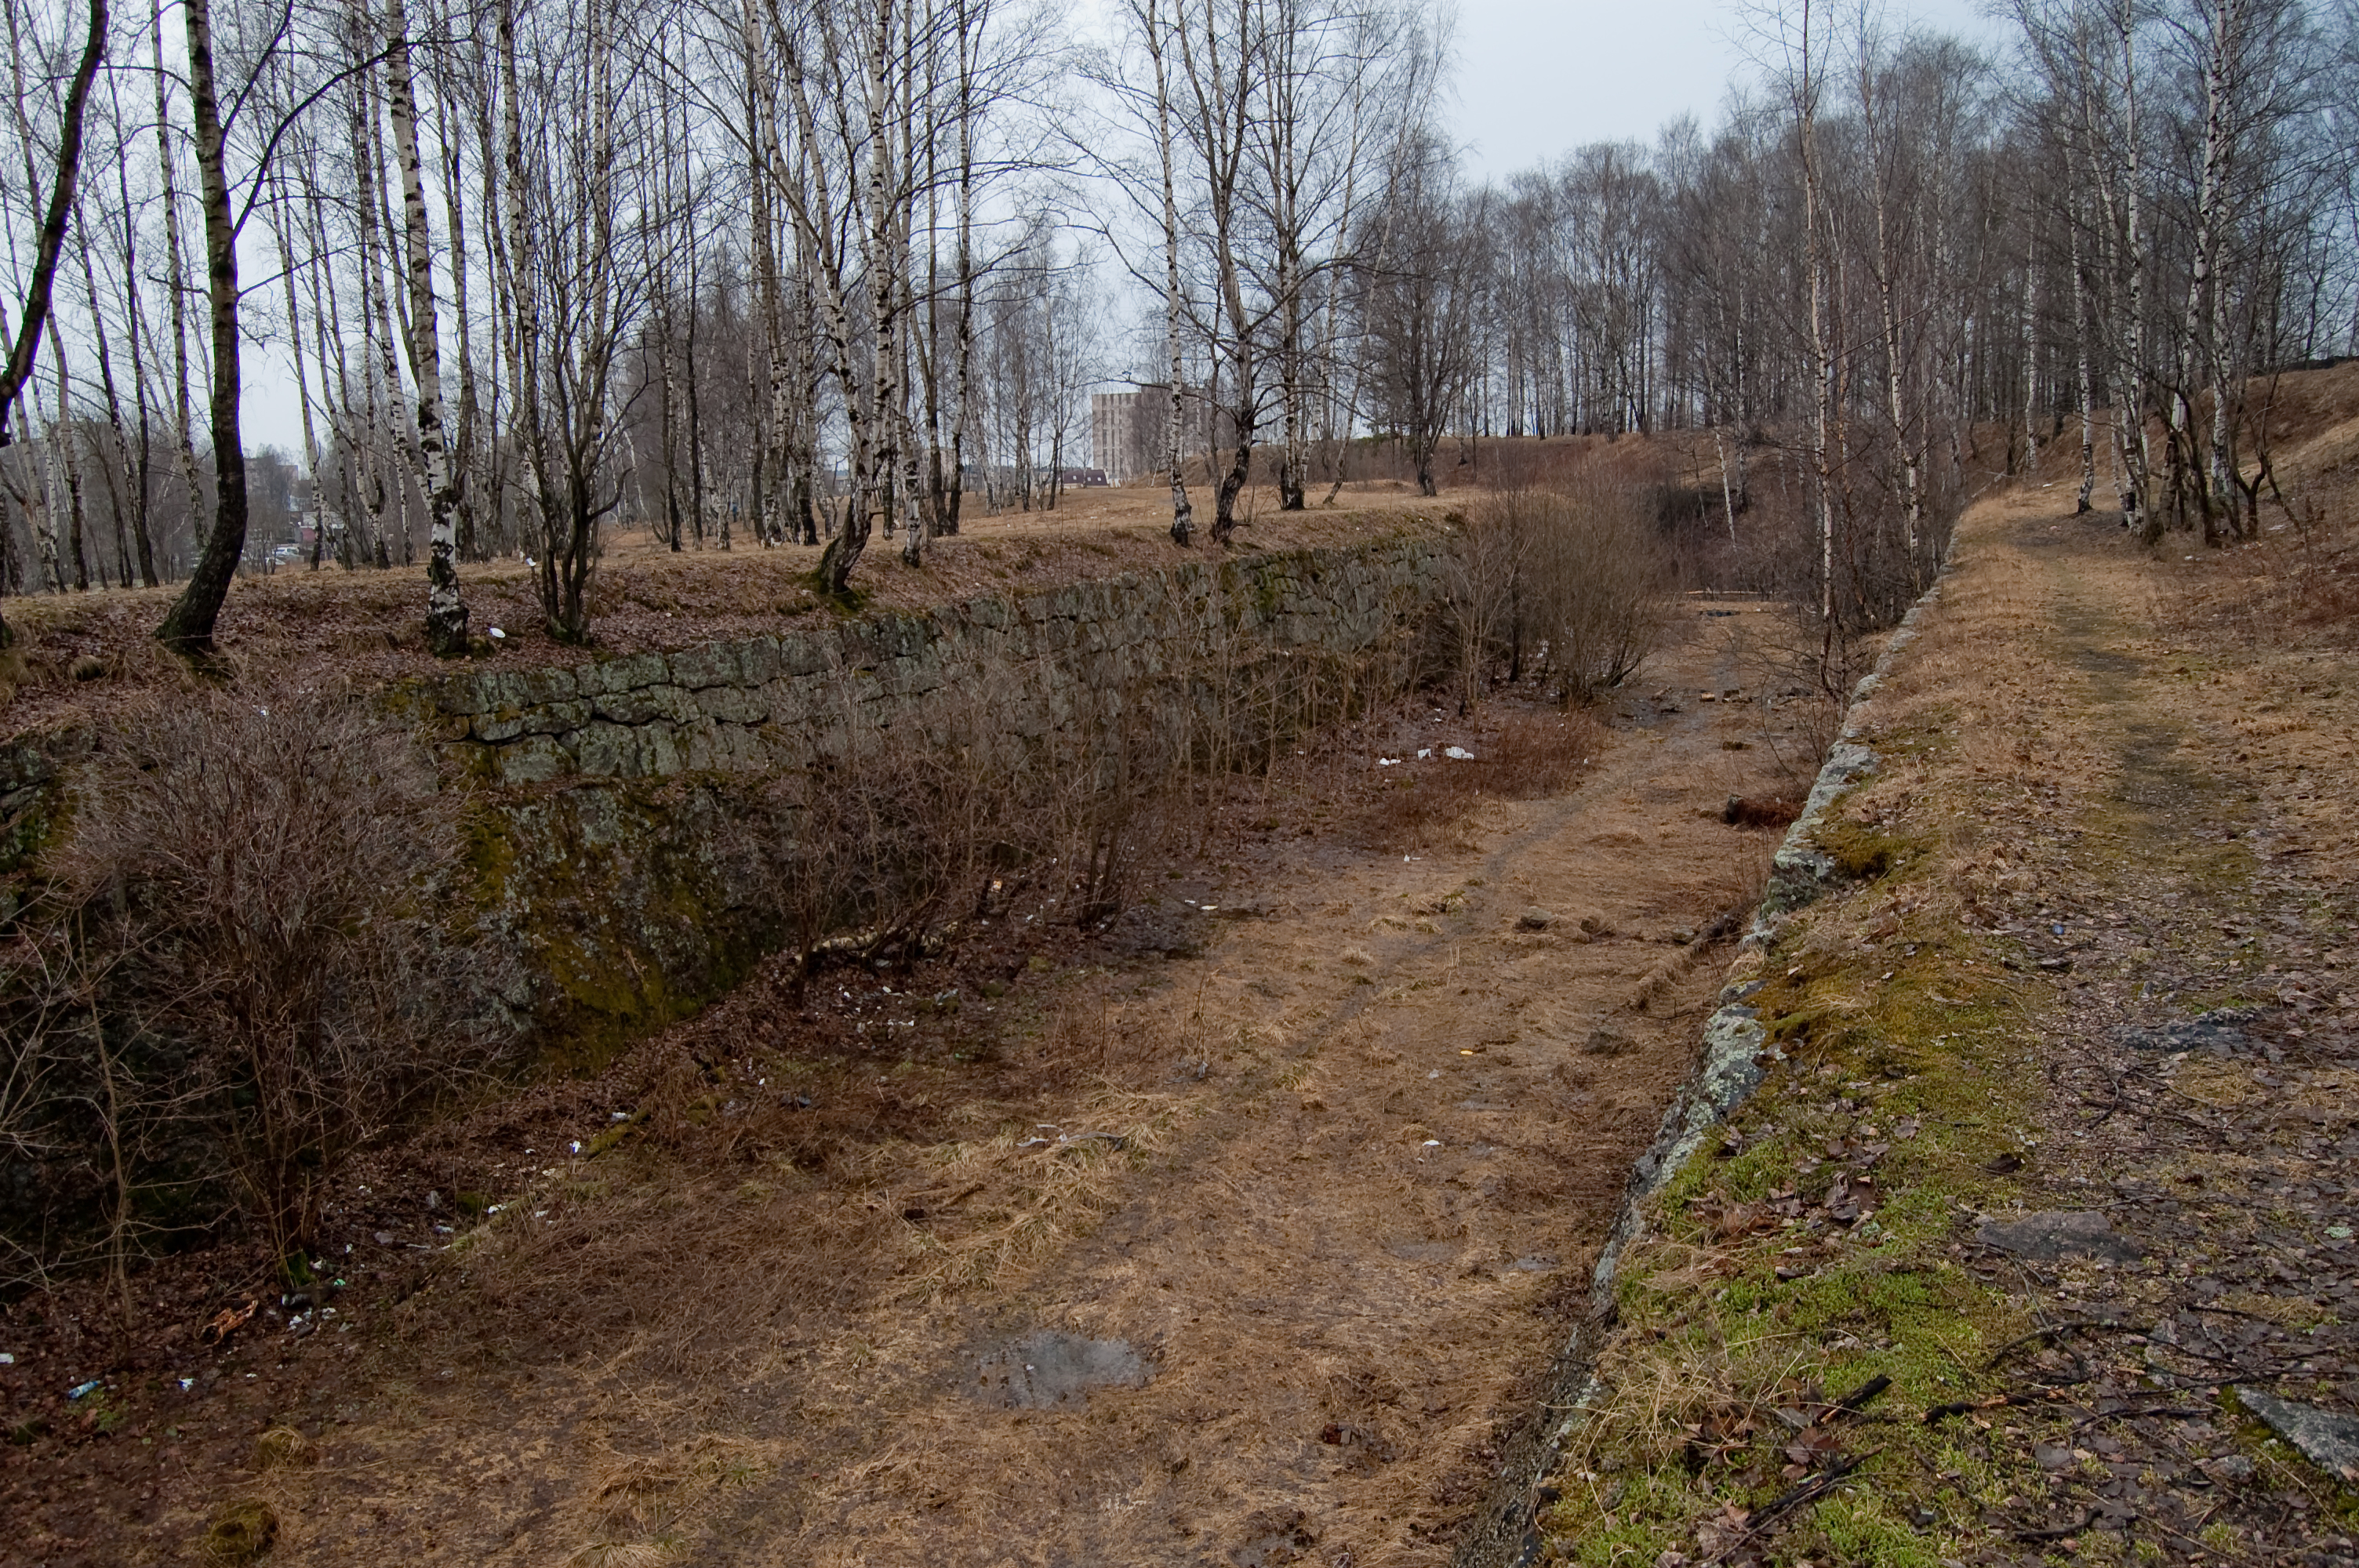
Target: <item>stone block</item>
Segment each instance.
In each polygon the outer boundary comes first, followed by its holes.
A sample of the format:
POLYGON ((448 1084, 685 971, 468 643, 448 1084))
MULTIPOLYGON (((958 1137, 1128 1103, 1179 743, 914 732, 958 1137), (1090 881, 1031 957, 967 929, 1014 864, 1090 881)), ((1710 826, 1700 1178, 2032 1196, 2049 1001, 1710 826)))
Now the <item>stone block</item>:
POLYGON ((654 685, 668 684, 670 678, 668 660, 662 654, 647 653, 602 661, 582 666, 576 676, 580 694, 592 697, 618 694, 654 685))
POLYGON ((637 732, 629 727, 600 719, 585 725, 571 736, 571 751, 580 773, 593 777, 628 778, 643 776, 647 770, 641 757, 637 732))
POLYGON ((698 648, 673 653, 669 657, 671 683, 692 691, 743 683, 744 672, 736 646, 726 643, 713 643, 698 648))
POLYGON ((603 695, 594 700, 595 717, 618 724, 643 725, 660 720, 672 723, 693 722, 703 716, 694 697, 678 686, 658 685, 603 695))
POLYGON ((766 721, 769 716, 769 707, 761 687, 749 688, 740 686, 720 686, 695 692, 693 700, 698 712, 712 720, 734 724, 756 724, 766 721))
POLYGON ((809 634, 796 633, 782 636, 779 640, 778 654, 781 671, 789 676, 803 678, 818 676, 827 672, 836 661, 832 656, 834 641, 809 634))
POLYGON ((781 671, 778 638, 762 635, 736 643, 740 685, 746 687, 759 687, 776 679, 781 671))
POLYGON ((689 766, 688 756, 678 733, 670 726, 659 723, 647 725, 638 731, 641 756, 647 772, 660 778, 675 775, 689 766))
POLYGON ((545 734, 527 734, 514 742, 497 747, 493 753, 500 782, 513 785, 537 784, 565 775, 574 770, 574 761, 554 739, 545 734))

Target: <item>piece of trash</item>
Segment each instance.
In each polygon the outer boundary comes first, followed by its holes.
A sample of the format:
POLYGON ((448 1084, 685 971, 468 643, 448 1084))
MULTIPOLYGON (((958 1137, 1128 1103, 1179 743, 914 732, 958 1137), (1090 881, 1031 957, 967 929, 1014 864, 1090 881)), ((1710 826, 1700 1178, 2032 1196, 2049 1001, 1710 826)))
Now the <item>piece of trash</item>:
POLYGON ((1439 1070, 1429 1071, 1428 1079, 1438 1079, 1440 1076, 1439 1070))
POLYGON ((1432 748, 1420 748, 1416 754, 1419 759, 1430 759, 1432 754, 1432 748))
POLYGON ((1440 1140, 1430 1139, 1423 1141, 1421 1146, 1427 1148, 1436 1148, 1441 1146, 1440 1140))
POLYGON ((1381 767, 1387 766, 1399 765, 1403 759, 1378 757, 1375 764, 1381 767))
POLYGON ((190 1391, 194 1388, 195 1380, 193 1377, 183 1377, 178 1379, 179 1386, 183 1392, 190 1391))
POLYGON ((242 1309, 224 1309, 209 1321, 200 1336, 212 1336, 215 1343, 224 1342, 229 1335, 250 1320, 257 1309, 259 1303, 258 1298, 248 1301, 242 1309))
POLYGON ((1460 746, 1453 745, 1445 749, 1443 755, 1451 760, 1476 760, 1474 754, 1460 746))
POLYGON ((71 1400, 78 1400, 103 1387, 103 1380, 93 1379, 76 1386, 67 1390, 67 1398, 71 1400))
POLYGON ((617 1122, 625 1121, 629 1119, 629 1113, 619 1111, 610 1113, 610 1120, 617 1122))
POLYGON ((0 1352, 0 1366, 11 1366, 15 1364, 16 1358, 13 1353, 0 1352))
POLYGON ((492 626, 488 631, 489 637, 495 640, 504 640, 507 634, 502 629, 496 626, 492 626))
POLYGON ((582 1148, 582 1143, 579 1140, 570 1141, 569 1146, 570 1152, 575 1154, 581 1154, 582 1148))
POLYGON ((1209 904, 1200 905, 1200 912, 1206 913, 1210 913, 1216 912, 1219 906, 1209 904))

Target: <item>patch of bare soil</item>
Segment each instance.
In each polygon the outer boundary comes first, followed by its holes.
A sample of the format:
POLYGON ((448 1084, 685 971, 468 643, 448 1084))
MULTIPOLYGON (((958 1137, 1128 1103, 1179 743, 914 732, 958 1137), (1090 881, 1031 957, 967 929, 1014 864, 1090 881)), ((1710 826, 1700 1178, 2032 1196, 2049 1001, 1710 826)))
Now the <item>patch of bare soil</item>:
POLYGON ((799 1000, 783 971, 766 976, 589 1083, 552 1085, 486 1108, 355 1173, 321 1291, 281 1303, 238 1255, 133 1278, 147 1326, 129 1347, 110 1339, 99 1287, 8 1308, 0 1385, 25 1435, 0 1484, 17 1560, 55 1564, 175 1561, 229 1503, 266 1503, 276 1521, 275 1563, 1438 1563, 1445 1560, 1569 1324, 1630 1166, 1692 1055, 1731 916, 1754 900, 1775 834, 1723 823, 1727 798, 1790 798, 1806 778, 1815 708, 1763 674, 1760 607, 1700 606, 1607 727, 1545 708, 1482 727, 1422 708, 1364 727, 1237 793, 1200 861, 1139 894, 1112 930, 1084 935, 1014 915, 952 957, 909 973, 825 970, 799 1000), (201 1325, 252 1302, 255 1314, 213 1346, 201 1325))

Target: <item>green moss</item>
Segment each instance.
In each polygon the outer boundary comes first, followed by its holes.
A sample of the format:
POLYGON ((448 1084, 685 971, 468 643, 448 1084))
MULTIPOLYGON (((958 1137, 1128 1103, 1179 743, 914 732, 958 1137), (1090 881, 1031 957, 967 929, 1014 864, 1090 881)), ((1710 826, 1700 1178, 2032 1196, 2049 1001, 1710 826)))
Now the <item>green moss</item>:
POLYGON ((1883 879, 1902 869, 1920 855, 1924 846, 1908 838, 1835 818, 1832 815, 1811 833, 1811 841, 1828 856, 1837 872, 1848 881, 1869 881, 1883 879))
MULTIPOLYGON (((1625 1256, 1617 1280, 1615 1346, 1600 1370, 1614 1392, 1575 1433, 1545 1532, 1555 1553, 1579 1563, 1653 1562, 1664 1550, 1695 1551, 1699 1520, 1764 1505, 1793 1484, 1780 1473, 1789 1432, 1771 1414, 1807 1385, 1832 1398, 1882 1376, 1892 1381, 1872 1410, 1839 1427, 1850 1453, 1879 1450, 1847 1481, 1781 1527, 1780 1553, 1824 1561, 1923 1565, 1957 1554, 1954 1535, 1919 1529, 1902 1509, 2004 1487, 2005 1479, 1919 1416, 1934 1406, 2004 1391, 1984 1361, 2027 1326, 2011 1300, 1955 1265, 1948 1254, 1963 1216, 2000 1205, 2011 1184, 1984 1167, 2014 1144, 2038 1076, 2027 1072, 2018 999, 2004 993, 1973 940, 1954 930, 1912 931, 1917 955, 1802 956, 1803 920, 1767 961, 1772 979, 1748 1000, 1784 1060, 1732 1121, 1734 1154, 1707 1149, 1680 1169, 1650 1205, 1648 1239, 1625 1256), (1851 1228, 1830 1223, 1818 1206, 1845 1161, 1825 1159, 1830 1141, 1870 1139, 1886 1146, 1873 1168, 1874 1213, 1851 1228), (1690 1437, 1718 1411, 1741 1433, 1723 1458, 1697 1460, 1690 1437)), ((1864 832, 1847 847, 1882 851, 1883 876, 1905 878, 1925 859, 1919 843, 1864 832)))
POLYGON ((481 796, 471 802, 461 821, 461 854, 468 873, 468 884, 477 909, 497 908, 507 900, 518 857, 513 824, 492 799, 481 796))

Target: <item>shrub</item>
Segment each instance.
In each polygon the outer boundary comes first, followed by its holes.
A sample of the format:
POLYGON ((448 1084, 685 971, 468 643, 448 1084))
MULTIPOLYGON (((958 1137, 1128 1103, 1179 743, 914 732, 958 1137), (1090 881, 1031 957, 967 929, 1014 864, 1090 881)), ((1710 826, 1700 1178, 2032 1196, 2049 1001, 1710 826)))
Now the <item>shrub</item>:
POLYGON ((1449 590, 1467 705, 1499 663, 1510 683, 1538 674, 1561 686, 1569 698, 1585 700, 1627 678, 1655 647, 1669 622, 1673 579, 1671 557, 1658 537, 1650 493, 1607 473, 1578 473, 1562 491, 1515 490, 1488 494, 1471 510, 1461 526, 1449 590))
POLYGON ((323 1190, 345 1155, 484 1044, 464 983, 472 935, 440 919, 433 878, 455 860, 454 800, 436 791, 432 765, 409 729, 357 701, 329 694, 213 694, 142 708, 107 728, 76 788, 74 831, 47 864, 56 886, 50 947, 71 946, 90 979, 82 1027, 120 1044, 111 1072, 170 1132, 184 1165, 191 1144, 214 1155, 282 1259, 311 1241, 323 1190))

